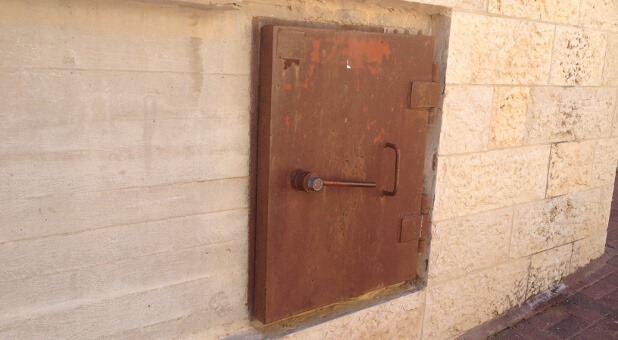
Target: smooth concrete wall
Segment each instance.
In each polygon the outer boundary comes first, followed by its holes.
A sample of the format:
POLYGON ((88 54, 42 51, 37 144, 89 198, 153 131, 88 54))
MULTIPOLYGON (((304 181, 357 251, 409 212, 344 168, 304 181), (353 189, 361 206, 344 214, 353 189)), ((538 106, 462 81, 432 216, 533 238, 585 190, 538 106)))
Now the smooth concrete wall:
MULTIPOLYGON (((112 338, 117 339, 214 339, 228 336, 259 337, 247 308, 250 140, 254 61, 252 52, 255 17, 334 24, 376 26, 416 30, 438 35, 443 47, 437 58, 446 69, 444 101, 429 151, 437 153, 432 213, 434 218, 427 279, 421 290, 290 334, 289 339, 355 338, 450 339, 500 314, 547 289, 603 252, 618 150, 618 3, 612 0, 529 1, 525 0, 419 0, 421 7, 406 1, 373 2, 347 1, 151 1, 3 0, 0 9, 0 253, 0 339, 112 338)), ((433 189, 432 175, 425 186, 433 189)))
POLYGON ((253 56, 254 18, 261 17, 345 25, 375 25, 403 29, 429 29, 430 16, 387 6, 348 2, 285 2, 261 1, 232 4, 220 1, 6 1, 0 2, 0 254, 0 339, 136 338, 153 339, 189 338, 206 339, 217 338, 250 327, 247 301, 249 222, 249 170, 253 56))

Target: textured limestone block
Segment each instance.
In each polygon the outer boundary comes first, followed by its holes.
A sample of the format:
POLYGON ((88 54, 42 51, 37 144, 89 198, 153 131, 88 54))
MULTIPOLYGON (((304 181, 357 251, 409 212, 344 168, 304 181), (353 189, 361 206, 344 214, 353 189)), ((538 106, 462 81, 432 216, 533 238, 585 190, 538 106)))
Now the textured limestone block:
POLYGON ((512 88, 506 87, 499 87, 495 89, 493 103, 491 121, 489 145, 489 149, 523 145, 522 144, 525 131, 526 115, 530 91, 530 88, 524 87, 516 87, 512 88))
MULTIPOLYGON (((411 4, 407 4, 403 1, 384 3, 379 4, 375 1, 329 1, 319 2, 315 1, 305 2, 265 1, 245 1, 242 6, 242 11, 246 16, 247 12, 252 17, 259 17, 263 16, 285 20, 315 22, 328 22, 346 25, 352 25, 375 26, 378 22, 380 27, 398 28, 403 29, 408 28, 414 31, 422 28, 425 32, 430 30, 432 24, 430 16, 423 13, 437 14, 445 11, 434 6, 419 6, 418 2, 425 1, 415 1, 411 4)), ((450 0, 425 0, 430 3, 450 0)), ((452 0, 464 2, 468 1, 472 3, 475 0, 452 0)))
MULTIPOLYGON (((202 331, 208 324, 207 339, 217 339, 248 326, 248 313, 246 305, 246 297, 247 276, 246 272, 231 271, 223 275, 215 276, 186 281, 180 279, 177 283, 164 287, 154 287, 146 291, 111 297, 101 300, 80 299, 54 308, 43 308, 29 313, 28 317, 7 320, 0 325, 0 339, 67 339, 73 337, 93 339, 108 336, 115 339, 120 338, 114 335, 137 329, 144 330, 151 326, 167 322, 189 318, 196 314, 200 316, 202 331)), ((174 334, 168 338, 177 338, 185 331, 173 328, 174 334)), ((156 277, 156 270, 149 274, 156 277)), ((201 329, 193 327, 194 332, 201 329)))
POLYGON ((436 223, 432 229, 431 247, 429 263, 429 278, 435 282, 442 281, 455 277, 502 262, 508 258, 508 250, 511 237, 512 217, 512 208, 508 208, 484 213, 476 214, 461 218, 457 218, 436 223))
MULTIPOLYGON (((13 282, 29 279, 38 275, 43 277, 62 272, 71 272, 84 267, 102 265, 106 263, 146 256, 161 252, 167 252, 218 244, 225 245, 245 238, 247 234, 248 214, 246 208, 156 221, 80 232, 69 235, 62 235, 15 242, 4 243, 0 247, 0 267, 4 269, 0 273, 0 282, 13 282)), ((238 254, 242 249, 230 249, 238 254)))
POLYGON ((0 202, 49 195, 62 195, 87 190, 113 190, 118 187, 123 188, 166 185, 181 182, 197 182, 222 179, 228 177, 248 177, 249 156, 240 152, 209 150, 203 147, 169 147, 153 148, 152 153, 145 152, 144 148, 140 149, 121 149, 114 151, 81 151, 61 153, 36 153, 22 157, 11 155, 0 155, 0 202), (38 181, 31 181, 35 177, 38 181))
POLYGON ((71 11, 64 10, 54 1, 35 3, 28 1, 5 1, 0 12, 0 45, 12 47, 4 51, 0 66, 69 69, 158 71, 202 73, 249 74, 251 69, 251 17, 240 11, 207 11, 198 9, 163 6, 146 6, 129 2, 117 3, 110 1, 97 2, 96 11, 86 3, 78 1, 68 1, 71 11), (33 11, 31 6, 36 6, 37 10, 33 11))
POLYGON ((602 77, 605 53, 607 41, 607 33, 588 30, 573 27, 559 26, 556 29, 556 38, 550 83, 552 85, 572 86, 579 85, 600 85, 602 82, 602 77))
POLYGON ((561 196, 546 200, 532 202, 515 207, 513 221, 512 239, 510 249, 510 257, 515 258, 526 256, 580 239, 598 232, 603 228, 603 222, 599 212, 605 207, 601 196, 603 188, 593 190, 589 190, 561 196))
POLYGON ((580 25, 600 29, 618 32, 618 3, 614 0, 582 0, 581 9, 581 16, 580 25))
POLYGON ((597 138, 608 136, 611 132, 612 116, 616 99, 616 90, 611 88, 573 88, 551 87, 538 87, 531 90, 527 121, 525 143, 534 144, 597 138))
POLYGON ((491 113, 493 87, 467 86, 458 86, 448 85, 445 91, 445 97, 443 105, 442 124, 440 135, 439 153, 444 154, 465 153, 486 150, 489 134, 489 128, 491 113))
POLYGON ((121 296, 187 281, 208 277, 228 275, 232 270, 237 271, 246 270, 248 253, 247 249, 248 239, 243 238, 222 244, 208 245, 173 251, 164 251, 150 255, 124 259, 95 266, 84 263, 83 268, 73 271, 66 271, 46 276, 38 275, 28 279, 19 280, 17 286, 15 281, 0 282, 0 292, 3 297, 0 301, 0 308, 4 311, 0 321, 13 318, 25 318, 34 310, 39 310, 72 302, 86 296, 91 300, 97 300, 121 296))
MULTIPOLYGON (((600 221, 597 224, 595 231, 599 232, 607 230, 610 216, 611 212, 611 207, 613 198, 614 186, 612 185, 608 185, 599 188, 598 190, 600 195, 600 204, 598 212, 598 217, 600 221)), ((591 235, 592 233, 587 234, 582 236, 582 237, 591 235)))
POLYGON ((531 262, 528 281, 528 286, 526 295, 526 299, 531 297, 547 289, 553 288, 561 279, 567 276, 570 272, 570 262, 573 245, 571 243, 563 246, 552 249, 536 254, 531 257, 531 262))
POLYGON ((587 265, 591 261, 601 256, 604 252, 607 233, 603 232, 578 241, 574 242, 570 266, 570 272, 572 273, 576 270, 587 265))
POLYGON ((500 315, 523 302, 525 296, 527 272, 530 260, 522 259, 515 261, 511 261, 490 269, 427 288, 427 294, 425 322, 423 328, 423 339, 451 339, 464 332, 484 322, 500 315))
POLYGON ((552 197, 589 188, 592 172, 594 153, 596 143, 593 141, 578 142, 562 143, 552 145, 549 167, 547 197, 552 197))
POLYGON ((486 6, 487 0, 404 0, 406 1, 434 5, 442 6, 452 8, 472 9, 479 10, 485 10, 486 6))
POLYGON ((172 4, 184 6, 188 6, 201 8, 216 9, 237 9, 241 8, 243 0, 178 0, 135 0, 139 2, 161 4, 172 4))
POLYGON ((607 46, 607 52, 605 58, 605 64, 603 72, 603 85, 618 86, 618 34, 613 33, 609 34, 607 46))
POLYGON ((0 243, 29 238, 81 231, 113 226, 159 220, 226 210, 241 209, 248 207, 248 178, 244 178, 184 183, 150 187, 75 193, 64 195, 37 197, 3 202, 3 212, 0 216, 0 243))
MULTIPOLYGON (((110 124, 122 121, 137 121, 205 118, 211 115, 239 112, 247 112, 250 106, 251 98, 249 91, 251 81, 249 75, 210 75, 179 73, 72 70, 39 70, 35 72, 24 70, 0 69, 0 76, 3 80, 0 84, 0 100, 3 104, 0 108, 0 116, 5 122, 0 131, 14 136, 27 133, 14 130, 32 130, 31 137, 37 137, 36 133, 65 125, 73 126, 76 130, 85 129, 90 124, 100 122, 110 124)), ((57 131, 59 137, 65 131, 57 131)))
POLYGON ((0 125, 0 201, 95 190, 100 191, 113 189, 248 176, 250 118, 247 110, 250 101, 248 76, 204 75, 200 78, 203 82, 196 92, 194 75, 181 73, 60 70, 14 71, 0 71, 0 117, 4 123, 0 125))
POLYGON ((547 179, 547 168, 550 146, 538 146, 535 147, 501 150, 475 154, 447 157, 439 157, 436 184, 436 195, 433 213, 434 220, 438 221, 458 216, 462 216, 530 201, 544 198, 547 179))
POLYGON ((580 0, 568 0, 564 1, 558 0, 490 0, 488 9, 490 13, 494 13, 514 17, 518 17, 557 23, 577 25, 579 16, 579 8, 580 0))
POLYGON ((340 339, 344 340, 351 339, 420 339, 423 317, 423 309, 425 301, 425 291, 420 291, 350 314, 297 332, 282 338, 288 340, 303 340, 340 339))
POLYGON ((227 313, 231 312, 230 308, 226 308, 226 313, 222 323, 217 323, 217 319, 212 319, 212 310, 208 309, 194 312, 180 318, 166 321, 145 327, 132 328, 112 335, 96 338, 99 340, 161 340, 174 339, 193 340, 216 339, 259 340, 258 332, 250 328, 250 316, 246 314, 234 320, 227 313), (214 320, 205 328, 205 320, 214 320), (240 338, 230 337, 230 333, 235 335, 242 334, 240 338), (247 329, 251 329, 254 333, 249 335, 247 329))
POLYGON ((450 42, 448 59, 449 63, 446 76, 446 83, 497 84, 546 84, 548 79, 554 29, 551 25, 467 13, 455 12, 452 17, 450 42))
POLYGON ((612 136, 618 137, 618 104, 616 105, 615 106, 615 110, 613 122, 613 129, 612 136))
POLYGON ((590 187, 595 187, 607 185, 613 185, 615 178, 618 156, 618 138, 611 139, 598 140, 596 143, 594 153, 594 162, 592 172, 592 177, 590 183, 590 187))

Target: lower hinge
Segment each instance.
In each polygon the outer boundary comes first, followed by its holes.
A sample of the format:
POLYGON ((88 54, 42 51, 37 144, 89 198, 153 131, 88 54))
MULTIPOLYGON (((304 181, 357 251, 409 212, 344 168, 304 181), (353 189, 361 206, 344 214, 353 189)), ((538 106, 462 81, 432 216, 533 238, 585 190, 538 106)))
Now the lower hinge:
POLYGON ((426 247, 426 241, 430 233, 431 220, 431 216, 429 213, 429 197, 423 194, 421 202, 421 216, 423 216, 421 227, 420 236, 418 242, 418 252, 420 253, 425 251, 426 247))
POLYGON ((425 241, 429 235, 431 224, 431 217, 429 213, 429 198, 424 194, 421 200, 421 214, 402 217, 399 241, 403 243, 408 242, 418 242, 418 251, 421 252, 425 250, 425 241))

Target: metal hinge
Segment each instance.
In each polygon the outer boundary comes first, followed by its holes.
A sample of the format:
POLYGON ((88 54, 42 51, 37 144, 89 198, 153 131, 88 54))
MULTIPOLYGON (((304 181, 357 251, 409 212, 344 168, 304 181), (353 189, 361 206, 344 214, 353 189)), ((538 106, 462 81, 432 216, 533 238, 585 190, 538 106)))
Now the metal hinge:
POLYGON ((430 234, 431 220, 431 216, 429 213, 429 197, 423 194, 421 202, 421 216, 423 216, 421 227, 420 237, 418 241, 418 253, 425 251, 426 245, 426 240, 430 234))
POLYGON ((421 202, 421 214, 409 216, 404 216, 401 220, 401 225, 399 242, 405 243, 406 242, 418 242, 418 252, 424 251, 425 247, 425 241, 429 235, 431 223, 431 218, 429 214, 429 201, 427 196, 423 195, 421 202))
POLYGON ((435 125, 437 110, 440 104, 443 85, 439 82, 440 74, 440 66, 435 62, 432 67, 432 82, 423 81, 413 82, 411 84, 409 109, 429 109, 428 118, 428 125, 435 125))

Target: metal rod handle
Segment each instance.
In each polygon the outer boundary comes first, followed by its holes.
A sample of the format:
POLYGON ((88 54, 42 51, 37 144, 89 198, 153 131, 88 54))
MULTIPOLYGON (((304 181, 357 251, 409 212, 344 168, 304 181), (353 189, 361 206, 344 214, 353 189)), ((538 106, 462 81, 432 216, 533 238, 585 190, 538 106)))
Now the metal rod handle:
POLYGON ((330 186, 351 187, 375 187, 377 186, 375 182, 355 182, 335 181, 331 181, 323 180, 323 185, 326 186, 330 186))
POLYGON ((391 148, 395 150, 395 175, 394 186, 392 191, 388 191, 384 189, 381 190, 381 195, 384 196, 396 196, 399 181, 400 163, 400 150, 395 144, 388 142, 385 143, 385 148, 391 148))
POLYGON ((322 180, 317 174, 301 170, 297 170, 292 173, 292 179, 291 183, 294 188, 298 190, 309 192, 315 192, 321 190, 325 186, 354 187, 360 187, 369 188, 377 186, 375 182, 363 182, 341 181, 334 181, 322 180))

